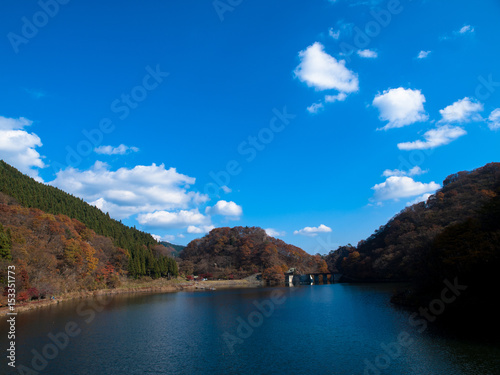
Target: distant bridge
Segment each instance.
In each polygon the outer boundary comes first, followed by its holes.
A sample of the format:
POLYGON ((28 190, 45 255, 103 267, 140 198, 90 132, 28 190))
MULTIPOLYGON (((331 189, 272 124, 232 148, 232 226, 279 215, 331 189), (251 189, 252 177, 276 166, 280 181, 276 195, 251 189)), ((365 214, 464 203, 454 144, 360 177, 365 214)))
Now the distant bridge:
POLYGON ((288 272, 284 274, 285 280, 285 285, 314 284, 318 284, 322 283, 325 284, 337 282, 340 278, 342 274, 326 273, 315 273, 297 274, 288 272))

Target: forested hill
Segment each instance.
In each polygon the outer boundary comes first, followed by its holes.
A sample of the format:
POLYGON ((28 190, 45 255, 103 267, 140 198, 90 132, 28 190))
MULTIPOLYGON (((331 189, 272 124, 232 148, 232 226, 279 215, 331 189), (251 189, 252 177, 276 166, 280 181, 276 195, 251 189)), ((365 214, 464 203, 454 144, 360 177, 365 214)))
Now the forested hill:
POLYGON ((208 234, 202 238, 191 241, 185 249, 179 254, 182 260, 181 270, 189 274, 210 274, 218 278, 244 277, 261 271, 265 280, 283 282, 283 273, 294 267, 299 273, 310 272, 327 272, 326 262, 320 256, 312 256, 296 246, 290 245, 281 240, 268 236, 264 229, 256 227, 237 227, 231 228, 225 227, 214 229, 208 234))
POLYGON ((450 175, 443 181, 443 187, 426 201, 406 208, 364 241, 360 241, 357 247, 345 246, 331 252, 325 259, 331 269, 337 269, 353 280, 413 280, 429 277, 430 264, 456 265, 456 262, 484 264, 490 263, 500 255, 498 232, 493 217, 499 213, 494 211, 500 196, 500 163, 490 163, 483 167, 470 172, 461 172, 450 175), (452 241, 448 234, 460 228, 465 231, 465 226, 469 229, 461 235, 461 241, 452 241), (452 244, 462 251, 458 257, 458 251, 442 252, 452 244), (464 244, 474 242, 468 249, 464 244), (448 244, 444 243, 444 238, 448 238, 448 244), (479 235, 485 231, 483 238, 479 235), (467 233, 468 238, 462 237, 467 233))
MULTIPOLYGON (((16 277, 18 300, 35 299, 69 292, 84 291, 116 287, 124 277, 138 278, 144 276, 151 278, 178 276, 177 262, 170 256, 175 249, 158 244, 151 235, 126 226, 103 213, 98 209, 56 188, 41 184, 26 176, 0 160, 0 286, 1 290, 7 283, 7 265, 16 266, 16 277)), ((5 297, 0 295, 0 306, 5 303, 5 297)))
POLYGON ((160 244, 166 247, 170 251, 173 256, 178 257, 182 251, 185 247, 186 246, 173 244, 172 243, 165 241, 161 241, 160 244))
POLYGON ((471 172, 459 172, 446 178, 441 189, 427 201, 407 208, 382 227, 365 241, 361 241, 356 247, 346 246, 330 253, 326 258, 330 268, 337 268, 352 281, 411 280, 411 287, 393 296, 393 302, 409 306, 412 310, 426 306, 436 301, 441 301, 446 285, 461 285, 454 290, 458 293, 457 300, 445 307, 445 312, 437 317, 441 327, 449 326, 451 332, 490 338, 498 341, 498 304, 497 300, 498 272, 500 268, 500 163, 492 163, 471 172))
MULTIPOLYGON (((85 291, 117 287, 125 276, 137 277, 146 276, 154 278, 177 276, 177 265, 174 259, 169 256, 169 249, 159 244, 152 246, 135 246, 129 251, 115 245, 112 238, 99 235, 77 220, 61 214, 53 215, 35 208, 29 208, 19 205, 14 198, 0 192, 0 287, 3 291, 7 283, 7 274, 8 266, 15 266, 17 299, 23 301, 31 298, 36 299, 72 292, 85 291)), ((5 293, 0 299, 0 306, 6 304, 5 293)))
POLYGON ((88 204, 81 199, 73 196, 57 188, 40 183, 22 173, 2 160, 0 160, 0 192, 12 197, 22 206, 29 208, 36 208, 48 213, 56 215, 61 214, 76 219, 100 235, 113 238, 116 246, 130 250, 139 246, 154 246, 158 242, 149 234, 126 226, 120 222, 109 217, 110 216, 97 208, 88 204))

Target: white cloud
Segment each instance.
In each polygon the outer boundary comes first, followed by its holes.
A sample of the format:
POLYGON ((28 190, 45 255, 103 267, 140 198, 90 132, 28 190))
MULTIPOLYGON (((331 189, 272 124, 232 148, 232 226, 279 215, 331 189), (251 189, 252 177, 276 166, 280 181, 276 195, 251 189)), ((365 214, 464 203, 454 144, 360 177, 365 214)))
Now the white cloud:
POLYGON ((316 114, 323 109, 324 109, 324 104, 321 102, 317 103, 314 103, 308 107, 307 106, 307 111, 312 114, 316 114))
POLYGON ((41 139, 34 133, 29 133, 23 129, 33 124, 31 121, 23 117, 17 119, 0 116, 0 158, 26 174, 40 181, 43 181, 39 177, 37 168, 44 168, 45 165, 40 154, 36 151, 35 147, 42 147, 41 139))
POLYGON ((360 57, 365 58, 376 58, 378 57, 378 53, 376 51, 368 49, 364 49, 362 50, 358 50, 357 53, 360 57))
POLYGON ((422 51, 424 50, 420 51, 417 57, 417 59, 426 59, 431 53, 431 51, 422 51))
POLYGON ((313 87, 317 90, 327 90, 334 89, 340 92, 349 93, 355 92, 359 90, 359 83, 357 74, 345 67, 345 60, 338 61, 333 57, 324 51, 324 47, 320 42, 316 42, 299 53, 299 55, 301 61, 294 71, 296 77, 301 81, 306 83, 309 87, 313 87))
POLYGON ((81 171, 71 167, 57 172, 56 177, 50 184, 79 197, 96 206, 105 212, 109 212, 112 217, 120 219, 126 218, 134 214, 164 210, 186 209, 190 206, 196 206, 209 200, 207 196, 194 191, 189 191, 191 185, 195 183, 195 178, 178 173, 175 168, 166 169, 164 164, 147 166, 139 165, 131 169, 121 168, 115 171, 111 171, 106 163, 96 162, 90 170, 81 171))
POLYGON ((187 233, 194 234, 199 234, 204 233, 204 230, 201 228, 196 226, 190 225, 187 229, 187 233))
POLYGON ((265 230, 266 234, 271 237, 277 237, 286 235, 286 232, 281 232, 272 228, 268 228, 266 229, 265 230))
POLYGON ((439 111, 442 117, 440 122, 451 123, 462 123, 474 121, 481 121, 482 117, 478 113, 484 110, 483 104, 473 99, 466 97, 460 100, 459 100, 443 109, 439 111))
POLYGON ((336 40, 337 40, 341 37, 340 36, 341 31, 339 30, 335 30, 332 28, 330 28, 329 31, 329 36, 336 40))
POLYGON ((347 94, 341 92, 335 95, 326 95, 325 98, 325 102, 328 103, 332 103, 338 101, 345 101, 346 97, 347 99, 347 94))
POLYGON ((428 193, 426 193, 407 203, 406 206, 411 206, 418 203, 422 202, 426 202, 431 195, 432 197, 432 194, 428 193))
POLYGON ((215 228, 213 225, 197 226, 191 225, 187 227, 187 233, 192 234, 202 234, 210 232, 211 230, 215 228))
POLYGON ((160 235, 152 234, 150 235, 158 242, 162 241, 161 240, 161 236, 160 235))
POLYGON ((120 145, 116 147, 109 146, 101 146, 94 149, 95 152, 99 154, 112 155, 122 155, 133 152, 137 152, 140 150, 136 147, 130 147, 123 144, 120 144, 120 145))
POLYGON ((21 117, 17 119, 0 116, 0 130, 19 130, 23 129, 28 126, 32 125, 33 122, 23 117, 21 117))
MULTIPOLYGON (((343 19, 341 19, 336 22, 336 27, 340 35, 339 36, 345 35, 350 37, 353 33, 353 29, 356 25, 353 23, 348 22, 343 19)), ((332 28, 332 33, 336 33, 334 32, 332 28)), ((331 35, 330 35, 330 36, 334 37, 331 35)))
POLYGON ((154 234, 151 234, 151 235, 155 240, 159 242, 162 241, 171 242, 175 240, 175 235, 171 235, 167 234, 162 236, 154 234))
POLYGON ((488 118, 488 125, 491 130, 496 130, 500 129, 500 108, 496 108, 498 109, 493 110, 488 118))
POLYGON ((453 40, 459 37, 461 37, 465 35, 469 35, 474 34, 475 30, 475 28, 471 25, 464 25, 458 30, 453 31, 451 35, 450 34, 444 35, 440 37, 440 40, 444 41, 453 40))
POLYGON ((428 172, 423 170, 418 166, 414 167, 408 171, 404 171, 396 169, 395 170, 391 170, 387 169, 383 172, 383 176, 385 177, 398 176, 414 176, 424 174, 428 172))
POLYGON ((210 220, 209 218, 199 212, 197 208, 189 210, 181 210, 177 212, 161 211, 156 211, 152 213, 140 214, 137 217, 137 221, 141 224, 149 227, 162 228, 166 229, 171 228, 178 228, 187 227, 191 225, 196 225, 209 224, 210 220))
POLYGON ((424 110, 424 104, 426 100, 420 90, 405 89, 401 87, 394 89, 387 90, 380 94, 376 95, 372 103, 374 107, 378 108, 380 115, 379 117, 381 121, 388 121, 388 124, 381 129, 385 130, 393 128, 398 128, 410 125, 416 122, 426 121, 428 117, 424 110))
POLYGON ((437 147, 448 144, 467 133, 463 128, 446 125, 433 129, 431 129, 424 134, 425 141, 418 140, 413 142, 406 142, 397 144, 400 150, 416 150, 429 149, 437 147))
POLYGON ((226 187, 225 185, 221 187, 223 191, 227 194, 232 192, 232 188, 231 190, 227 185, 226 187))
POLYGON ((374 199, 378 201, 391 200, 396 200, 403 198, 411 197, 424 194, 425 193, 433 192, 441 187, 440 185, 434 182, 428 183, 416 182, 411 177, 405 176, 392 176, 387 178, 385 182, 376 185, 371 188, 375 191, 374 195, 374 199))
POLYGON ((323 233, 332 232, 331 228, 323 224, 319 225, 321 226, 315 227, 306 227, 302 229, 294 231, 294 235, 300 235, 313 237, 318 235, 319 233, 323 233))
POLYGON ((458 32, 458 34, 462 34, 474 33, 475 30, 473 26, 469 25, 464 25, 458 32))
POLYGON ((235 202, 231 201, 228 202, 224 200, 220 200, 212 207, 207 207, 205 213, 211 215, 219 215, 233 217, 238 217, 242 215, 242 207, 236 204, 235 202))
POLYGON ((324 102, 313 103, 311 106, 307 107, 307 111, 312 114, 316 114, 323 110, 325 106, 325 103, 333 103, 339 101, 345 101, 347 97, 347 93, 341 92, 335 95, 325 95, 324 102))
POLYGON ((408 175, 411 176, 421 175, 426 173, 429 171, 425 170, 423 170, 418 166, 416 166, 414 167, 408 171, 408 175))

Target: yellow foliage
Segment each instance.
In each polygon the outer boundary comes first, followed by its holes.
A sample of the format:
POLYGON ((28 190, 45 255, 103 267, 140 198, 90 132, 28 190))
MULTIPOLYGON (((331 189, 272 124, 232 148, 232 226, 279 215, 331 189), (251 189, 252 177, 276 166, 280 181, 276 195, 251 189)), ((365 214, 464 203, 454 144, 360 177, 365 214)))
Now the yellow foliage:
POLYGON ((97 267, 99 262, 98 258, 94 257, 96 250, 91 246, 87 243, 83 242, 82 244, 81 242, 81 247, 83 255, 83 257, 86 263, 87 273, 92 273, 97 267))

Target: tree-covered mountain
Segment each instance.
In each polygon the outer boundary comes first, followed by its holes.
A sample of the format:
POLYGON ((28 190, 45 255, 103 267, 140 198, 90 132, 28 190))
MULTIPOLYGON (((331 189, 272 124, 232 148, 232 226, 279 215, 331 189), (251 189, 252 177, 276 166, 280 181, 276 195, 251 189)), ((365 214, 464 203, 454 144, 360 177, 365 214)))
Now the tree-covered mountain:
POLYGON ((177 257, 178 257, 185 247, 186 246, 173 244, 172 243, 165 241, 161 241, 160 244, 164 246, 170 251, 172 256, 177 257))
POLYGON ((492 163, 470 172, 459 172, 446 178, 441 189, 424 202, 406 208, 366 240, 359 243, 357 247, 345 246, 331 252, 326 258, 329 268, 342 272, 348 281, 378 281, 403 280, 411 282, 411 287, 393 296, 393 302, 417 308, 423 308, 441 301, 446 285, 460 285, 459 296, 453 303, 445 306, 445 313, 438 319, 445 324, 463 329, 463 319, 467 319, 470 333, 498 332, 498 306, 495 287, 499 284, 496 274, 500 268, 500 163, 492 163))
POLYGON ((81 199, 73 196, 57 188, 40 183, 22 173, 2 160, 0 160, 0 192, 14 198, 21 206, 29 208, 37 208, 47 213, 56 215, 61 214, 76 219, 100 235, 107 236, 114 239, 115 245, 126 249, 130 251, 135 247, 144 245, 149 246, 157 245, 157 241, 149 234, 127 226, 118 221, 111 218, 96 207, 90 205, 81 199))
MULTIPOLYGON (((435 255, 436 247, 439 243, 443 243, 443 236, 458 225, 485 220, 485 213, 495 202, 500 194, 500 163, 492 163, 471 172, 461 172, 448 176, 443 183, 443 187, 426 201, 406 208, 377 230, 368 239, 360 241, 356 247, 345 246, 331 252, 325 259, 331 269, 336 269, 352 280, 415 280, 428 272, 427 259, 431 254, 435 255)), ((488 240, 494 248, 498 250, 499 242, 494 242, 492 237, 488 240)), ((475 254, 471 250, 470 257, 475 254)))
POLYGON ((7 264, 16 265, 16 274, 20 276, 18 293, 26 293, 55 294, 78 290, 91 290, 115 286, 120 276, 135 277, 148 276, 152 278, 176 276, 178 272, 177 264, 170 254, 175 249, 169 249, 159 243, 149 234, 128 227, 80 199, 53 187, 39 183, 0 160, 0 264, 0 284, 5 284, 7 280, 6 276, 7 264))
POLYGON ((61 214, 53 215, 35 208, 28 208, 20 205, 11 197, 0 192, 0 284, 4 287, 7 283, 7 265, 15 265, 17 279, 17 291, 19 300, 55 295, 76 291, 112 288, 119 285, 120 276, 148 276, 155 278, 177 275, 177 265, 174 259, 168 256, 168 251, 163 245, 148 246, 139 246, 131 253, 127 250, 115 245, 112 238, 99 235, 77 220, 61 214))
POLYGON ((268 236, 263 228, 253 227, 236 227, 232 228, 224 227, 214 229, 202 238, 191 241, 180 255, 182 260, 181 269, 187 273, 202 274, 211 274, 218 278, 244 277, 255 273, 262 272, 263 278, 272 281, 284 281, 283 273, 294 267, 299 273, 312 272, 327 272, 326 262, 318 256, 312 256, 296 246, 287 244, 281 240, 268 236))

